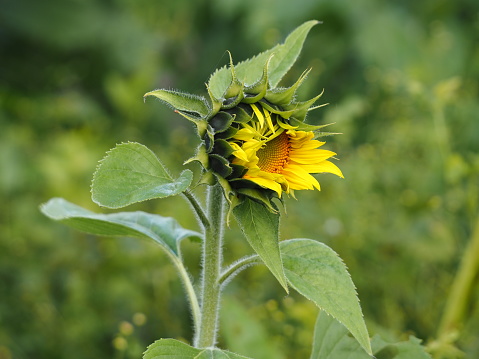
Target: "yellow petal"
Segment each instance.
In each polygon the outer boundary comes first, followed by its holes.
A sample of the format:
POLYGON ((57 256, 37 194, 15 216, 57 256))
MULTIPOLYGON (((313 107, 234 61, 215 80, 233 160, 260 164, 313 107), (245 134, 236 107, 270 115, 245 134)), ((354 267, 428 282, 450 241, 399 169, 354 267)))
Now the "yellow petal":
POLYGON ((234 156, 243 161, 248 162, 249 160, 247 155, 245 151, 238 145, 234 143, 230 143, 231 147, 235 150, 233 153, 234 156))
POLYGON ((329 161, 325 161, 321 163, 323 170, 322 172, 325 172, 334 174, 342 178, 344 178, 344 176, 339 168, 333 163, 329 161))
POLYGON ((275 129, 272 122, 271 115, 267 110, 263 108, 264 114, 265 114, 266 122, 269 128, 273 134, 275 133, 275 129))
POLYGON ((233 139, 245 141, 248 141, 254 138, 255 134, 256 133, 252 130, 248 128, 241 128, 233 137, 233 139))
POLYGON ((292 126, 288 124, 285 123, 279 119, 278 118, 277 122, 280 127, 286 130, 293 130, 297 128, 297 126, 292 126))
POLYGON ((286 179, 289 183, 291 189, 296 190, 308 189, 312 190, 315 188, 320 190, 320 186, 317 180, 302 168, 299 166, 288 166, 288 168, 285 168, 282 172, 286 179))
POLYGON ((290 160, 302 164, 309 165, 318 164, 337 154, 328 150, 314 150, 304 151, 300 150, 294 150, 290 152, 290 160))
POLYGON ((270 189, 274 191, 278 194, 279 197, 281 197, 282 189, 281 185, 277 182, 276 181, 260 177, 251 177, 247 175, 246 174, 243 178, 253 182, 257 184, 262 187, 270 189))
POLYGON ((265 126, 264 125, 265 120, 263 114, 261 112, 255 104, 251 104, 250 106, 251 106, 258 119, 260 123, 261 127, 265 126))

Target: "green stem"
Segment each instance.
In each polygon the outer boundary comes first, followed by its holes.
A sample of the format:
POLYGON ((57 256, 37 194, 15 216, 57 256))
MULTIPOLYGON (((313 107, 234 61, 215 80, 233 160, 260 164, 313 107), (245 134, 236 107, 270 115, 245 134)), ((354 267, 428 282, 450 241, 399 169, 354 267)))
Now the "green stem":
POLYGON ((201 312, 200 323, 199 327, 195 334, 194 345, 199 348, 213 347, 216 343, 217 330, 219 311, 221 289, 219 281, 222 263, 222 244, 224 224, 224 215, 223 211, 224 203, 224 199, 221 186, 217 184, 209 188, 207 200, 209 225, 205 227, 205 237, 203 241, 202 260, 201 312))
POLYGON ((193 207, 194 211, 198 217, 199 221, 205 228, 209 225, 209 221, 204 212, 202 207, 194 195, 188 190, 183 192, 183 194, 187 200, 188 200, 192 207, 193 207))
POLYGON ((197 296, 191 280, 189 274, 181 261, 178 257, 171 255, 170 257, 177 269, 180 277, 183 283, 189 302, 193 319, 193 324, 196 331, 199 327, 200 319, 200 308, 197 296))
POLYGON ((464 319, 471 295, 472 288, 476 277, 479 272, 479 217, 478 217, 468 245, 464 252, 458 272, 455 277, 447 300, 445 309, 438 332, 438 339, 446 338, 451 332, 459 330, 464 319))
POLYGON ((258 255, 254 254, 255 255, 246 256, 234 262, 225 269, 223 271, 220 276, 219 281, 220 285, 225 286, 232 278, 243 270, 250 266, 258 264, 263 264, 258 255))

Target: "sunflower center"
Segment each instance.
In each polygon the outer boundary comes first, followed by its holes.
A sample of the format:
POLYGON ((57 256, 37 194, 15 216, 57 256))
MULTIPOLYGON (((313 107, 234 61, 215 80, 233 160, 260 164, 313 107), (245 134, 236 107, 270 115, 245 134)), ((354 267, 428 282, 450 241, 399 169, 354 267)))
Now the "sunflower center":
POLYGON ((256 154, 259 159, 258 163, 258 167, 263 171, 271 173, 280 173, 289 160, 289 154, 291 147, 287 133, 285 131, 275 138, 267 142, 261 149, 256 152, 256 154))

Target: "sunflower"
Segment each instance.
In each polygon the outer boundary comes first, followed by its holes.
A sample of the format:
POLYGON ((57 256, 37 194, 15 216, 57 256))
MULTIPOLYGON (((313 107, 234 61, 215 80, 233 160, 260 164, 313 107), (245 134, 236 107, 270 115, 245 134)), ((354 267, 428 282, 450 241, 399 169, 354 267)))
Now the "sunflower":
POLYGON ((294 126, 288 125, 278 114, 273 114, 264 108, 251 104, 254 115, 249 123, 242 124, 229 143, 234 150, 231 163, 245 167, 247 170, 242 179, 250 181, 263 188, 273 190, 280 198, 283 192, 294 195, 294 190, 306 190, 320 189, 320 184, 310 173, 333 173, 343 178, 341 170, 334 164, 327 160, 337 154, 329 150, 319 149, 325 143, 314 139, 314 132, 296 130, 294 126))
POLYGON ((212 185, 219 182, 230 205, 230 210, 247 198, 263 204, 272 212, 278 211, 272 199, 282 197, 284 193, 294 196, 294 191, 320 189, 319 183, 311 174, 330 173, 343 177, 340 169, 329 160, 337 154, 320 148, 325 144, 317 139, 330 133, 322 132, 323 125, 311 125, 304 122, 309 112, 324 105, 314 105, 323 93, 305 101, 298 101, 297 91, 308 75, 311 69, 305 70, 291 87, 277 87, 280 81, 299 53, 291 47, 301 37, 301 44, 306 34, 316 22, 308 22, 293 32, 283 44, 235 66, 230 53, 230 66, 218 69, 211 76, 206 86, 208 98, 173 90, 161 89, 149 92, 144 96, 154 96, 172 106, 176 112, 195 124, 201 142, 194 156, 185 162, 198 161, 203 169, 200 183, 212 185))

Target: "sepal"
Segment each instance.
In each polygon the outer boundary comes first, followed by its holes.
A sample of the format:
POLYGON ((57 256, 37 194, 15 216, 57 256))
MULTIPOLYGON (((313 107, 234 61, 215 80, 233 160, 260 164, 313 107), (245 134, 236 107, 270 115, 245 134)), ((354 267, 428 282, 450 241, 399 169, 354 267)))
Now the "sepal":
POLYGON ((219 175, 224 178, 230 176, 233 171, 228 160, 221 156, 217 154, 210 154, 209 156, 209 160, 210 166, 213 171, 219 175))
POLYGON ((307 101, 295 103, 292 103, 283 107, 287 110, 293 110, 293 116, 297 119, 301 121, 304 121, 307 114, 313 104, 323 95, 324 91, 320 93, 320 94, 313 98, 307 101))
POLYGON ((213 129, 215 134, 216 133, 220 133, 225 131, 230 127, 236 116, 224 111, 219 111, 216 115, 209 120, 209 124, 213 129))
POLYGON ((223 158, 227 158, 232 155, 235 150, 232 147, 226 140, 222 139, 219 139, 215 140, 212 152, 219 155, 225 157, 223 158))
POLYGON ((215 138, 216 137, 218 139, 224 139, 226 140, 231 138, 238 132, 238 128, 231 126, 226 131, 216 134, 215 138))
POLYGON ((208 84, 205 84, 208 94, 210 98, 211 115, 213 115, 217 113, 221 108, 222 102, 222 100, 215 97, 212 92, 208 84))
POLYGON ((289 125, 290 125, 296 128, 296 130, 303 131, 317 131, 327 126, 331 125, 332 124, 318 125, 311 125, 303 122, 293 117, 291 117, 288 121, 289 125))
POLYGON ((269 88, 268 75, 268 66, 271 59, 274 55, 271 55, 266 63, 265 63, 262 76, 255 84, 249 86, 244 89, 245 95, 243 102, 249 104, 257 102, 261 99, 264 98, 269 88))
POLYGON ((298 79, 295 84, 288 88, 277 88, 267 91, 265 95, 265 99, 272 103, 282 106, 288 105, 292 103, 295 97, 297 90, 309 74, 312 69, 309 69, 304 71, 298 79))
POLYGON ((206 149, 206 152, 209 153, 211 152, 214 144, 214 132, 212 128, 208 124, 207 129, 202 137, 203 141, 204 141, 204 145, 206 149))
POLYGON ((290 118, 295 112, 296 111, 295 109, 285 110, 280 110, 278 107, 271 104, 263 100, 259 102, 261 103, 261 105, 267 110, 272 113, 277 114, 286 119, 290 118))
POLYGON ((185 115, 185 117, 194 122, 206 117, 210 114, 211 110, 209 103, 204 97, 178 91, 160 89, 152 91, 145 94, 144 97, 153 96, 172 107, 174 109, 185 115))
POLYGON ((203 168, 209 168, 209 161, 208 154, 204 145, 200 144, 197 149, 195 155, 184 162, 183 165, 186 165, 196 161, 200 163, 203 168))
POLYGON ((275 214, 279 213, 277 206, 272 202, 274 191, 267 191, 258 189, 248 188, 241 188, 237 190, 238 194, 248 197, 248 198, 265 206, 270 212, 275 214))
POLYGON ((225 92, 224 97, 225 99, 222 104, 221 109, 231 109, 237 105, 243 100, 244 96, 244 83, 238 80, 232 58, 231 53, 228 52, 230 57, 231 82, 225 92))
POLYGON ((236 115, 233 121, 236 123, 246 123, 250 121, 253 117, 253 111, 251 107, 251 106, 244 105, 242 103, 235 107, 235 108, 230 110, 226 110, 228 113, 236 115))

